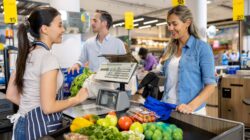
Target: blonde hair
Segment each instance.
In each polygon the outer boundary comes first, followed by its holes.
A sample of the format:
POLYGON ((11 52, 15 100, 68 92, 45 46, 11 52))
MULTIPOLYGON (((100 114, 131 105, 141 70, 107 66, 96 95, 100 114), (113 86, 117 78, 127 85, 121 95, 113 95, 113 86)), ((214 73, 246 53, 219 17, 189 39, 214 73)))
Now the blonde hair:
MULTIPOLYGON (((178 16, 182 22, 187 22, 185 21, 190 20, 191 22, 190 26, 188 28, 188 33, 199 39, 200 38, 198 32, 197 28, 194 23, 193 21, 193 17, 191 12, 186 6, 180 5, 169 10, 167 15, 167 19, 168 19, 170 15, 174 14, 178 16)), ((163 60, 161 62, 163 63, 168 59, 172 57, 173 55, 177 53, 178 49, 179 43, 178 39, 171 39, 161 59, 163 60)))

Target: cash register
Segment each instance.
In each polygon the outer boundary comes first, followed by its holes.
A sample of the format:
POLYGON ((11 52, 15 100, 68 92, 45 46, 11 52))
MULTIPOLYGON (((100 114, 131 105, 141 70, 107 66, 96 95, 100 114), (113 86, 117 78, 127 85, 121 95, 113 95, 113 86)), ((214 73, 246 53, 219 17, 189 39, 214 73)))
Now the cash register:
POLYGON ((112 62, 106 64, 102 64, 96 74, 95 79, 103 81, 119 83, 120 84, 119 88, 115 90, 111 89, 106 89, 104 88, 99 90, 96 100, 94 103, 90 100, 84 101, 81 105, 74 107, 68 109, 62 112, 66 115, 74 118, 79 116, 83 116, 87 114, 92 114, 101 115, 106 114, 111 111, 121 111, 126 109, 130 107, 130 105, 129 96, 130 92, 125 90, 125 84, 128 84, 135 71, 137 66, 136 59, 133 58, 128 60, 133 62, 117 62, 115 61, 125 60, 120 58, 121 57, 129 57, 131 58, 133 56, 128 56, 120 55, 122 56, 114 55, 108 55, 104 56, 101 56, 110 60, 112 62), (92 102, 93 103, 88 103, 88 102, 92 102))

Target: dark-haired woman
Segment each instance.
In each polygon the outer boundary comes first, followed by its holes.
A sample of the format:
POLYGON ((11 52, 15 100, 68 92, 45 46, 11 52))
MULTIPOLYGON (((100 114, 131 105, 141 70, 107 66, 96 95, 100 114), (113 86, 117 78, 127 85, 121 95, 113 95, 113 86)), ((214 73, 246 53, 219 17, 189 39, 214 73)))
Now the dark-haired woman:
POLYGON ((167 19, 168 25, 168 29, 171 33, 171 40, 164 54, 161 59, 164 64, 163 69, 166 79, 162 101, 169 103, 177 104, 177 110, 183 113, 187 113, 188 114, 194 112, 201 114, 206 115, 205 103, 208 98, 213 92, 215 88, 216 84, 214 72, 214 59, 211 47, 206 43, 204 41, 200 40, 193 19, 191 11, 185 6, 177 6, 168 11, 167 19))
POLYGON ((62 116, 61 111, 84 101, 88 95, 86 89, 81 89, 76 97, 70 98, 66 100, 63 100, 62 83, 63 85, 63 75, 60 69, 59 64, 55 56, 50 51, 52 44, 61 42, 64 31, 60 14, 57 10, 51 7, 39 7, 32 11, 28 19, 18 27, 18 49, 19 49, 16 63, 17 67, 16 71, 11 76, 8 87, 6 97, 11 101, 19 106, 18 112, 12 116, 9 117, 14 124, 12 139, 25 140, 33 140, 55 131, 62 127, 62 121, 61 123, 62 116), (29 42, 28 34, 34 37, 34 42, 29 42))

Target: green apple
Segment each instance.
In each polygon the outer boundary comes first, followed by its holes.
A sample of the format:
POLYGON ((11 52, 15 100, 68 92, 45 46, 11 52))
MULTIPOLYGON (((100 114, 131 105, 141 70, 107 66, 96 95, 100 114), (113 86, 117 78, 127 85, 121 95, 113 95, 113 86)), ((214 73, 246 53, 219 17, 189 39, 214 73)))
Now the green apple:
POLYGON ((97 120, 97 124, 102 126, 107 127, 110 125, 108 120, 107 120, 103 118, 97 120))
POLYGON ((144 134, 145 135, 145 139, 147 140, 151 140, 153 135, 153 132, 150 130, 146 130, 144 134))
POLYGON ((154 124, 151 124, 148 128, 149 131, 150 129, 153 133, 155 131, 156 127, 154 124))
POLYGON ((147 131, 147 123, 144 123, 142 124, 144 132, 146 129, 147 131))
POLYGON ((116 126, 117 125, 118 119, 116 115, 106 115, 105 119, 108 121, 109 121, 110 126, 116 126))
POLYGON ((182 133, 176 132, 177 133, 173 133, 173 139, 176 140, 183 140, 183 136, 182 133))
POLYGON ((154 133, 152 137, 152 140, 162 140, 162 136, 160 134, 160 136, 156 134, 158 133, 154 133))
POLYGON ((130 130, 136 132, 143 133, 143 128, 142 124, 138 122, 134 122, 130 127, 129 131, 130 130))

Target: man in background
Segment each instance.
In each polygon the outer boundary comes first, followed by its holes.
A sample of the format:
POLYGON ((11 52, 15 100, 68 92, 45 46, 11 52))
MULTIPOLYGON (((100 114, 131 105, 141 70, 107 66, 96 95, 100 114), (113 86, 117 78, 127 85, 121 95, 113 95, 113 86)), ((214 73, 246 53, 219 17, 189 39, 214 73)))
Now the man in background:
POLYGON ((83 47, 83 50, 78 60, 68 71, 69 74, 70 70, 73 74, 76 69, 79 74, 79 71, 80 67, 87 63, 91 71, 96 72, 99 68, 101 64, 108 62, 108 60, 103 57, 97 57, 104 54, 125 54, 126 52, 123 42, 119 39, 109 34, 109 30, 112 25, 112 18, 110 14, 108 12, 100 10, 96 10, 96 11, 93 18, 91 23, 92 29, 94 33, 97 33, 97 35, 87 40, 86 41, 83 47))

